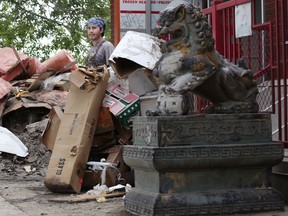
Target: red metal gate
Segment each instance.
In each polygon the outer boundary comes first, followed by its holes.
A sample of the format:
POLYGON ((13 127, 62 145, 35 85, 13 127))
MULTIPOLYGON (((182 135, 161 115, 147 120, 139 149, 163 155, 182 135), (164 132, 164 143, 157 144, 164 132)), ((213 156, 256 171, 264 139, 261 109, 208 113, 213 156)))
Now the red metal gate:
MULTIPOLYGON (((225 2, 221 0, 213 0, 210 8, 203 9, 203 13, 208 15, 213 31, 213 35, 216 41, 215 46, 219 53, 220 53, 232 62, 237 64, 237 59, 244 58, 249 68, 253 71, 254 77, 257 81, 259 90, 259 94, 257 98, 260 108, 260 112, 272 113, 272 122, 273 140, 277 141, 281 141, 285 143, 285 147, 288 148, 288 130, 287 107, 287 61, 286 50, 287 42, 285 43, 288 34, 285 30, 287 22, 287 15, 283 12, 288 10, 286 1, 282 0, 270 1, 274 3, 275 11, 274 16, 267 22, 260 24, 255 24, 256 4, 256 0, 232 0, 225 2), (236 38, 235 33, 235 6, 247 3, 252 2, 252 35, 240 38, 236 38)), ((202 110, 200 106, 198 110, 202 110)))

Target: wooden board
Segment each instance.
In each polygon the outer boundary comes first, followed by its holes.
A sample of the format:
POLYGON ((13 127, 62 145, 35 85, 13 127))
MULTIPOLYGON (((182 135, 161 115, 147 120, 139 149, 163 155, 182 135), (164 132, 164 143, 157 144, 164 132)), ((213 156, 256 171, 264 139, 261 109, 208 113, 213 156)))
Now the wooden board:
POLYGON ((113 192, 115 193, 103 194, 96 195, 92 194, 88 194, 74 195, 62 197, 51 199, 47 200, 53 202, 67 202, 71 203, 80 202, 86 202, 92 200, 96 200, 96 198, 104 197, 107 198, 120 197, 125 195, 127 193, 125 192, 113 192))

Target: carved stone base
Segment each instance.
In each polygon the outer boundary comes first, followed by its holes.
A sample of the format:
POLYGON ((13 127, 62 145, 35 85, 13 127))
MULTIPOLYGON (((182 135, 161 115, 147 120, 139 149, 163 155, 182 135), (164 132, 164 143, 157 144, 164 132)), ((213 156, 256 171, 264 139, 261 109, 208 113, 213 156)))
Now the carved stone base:
POLYGON ((149 193, 135 189, 127 194, 125 197, 125 202, 124 206, 126 210, 134 214, 143 215, 174 215, 188 216, 191 215, 216 215, 231 214, 279 210, 283 210, 282 195, 277 191, 273 189, 250 189, 234 190, 212 191, 202 191, 191 193, 149 193))
POLYGON ((124 203, 126 210, 136 215, 205 215, 256 212, 284 209, 284 203, 282 194, 271 187, 270 178, 270 168, 282 161, 284 149, 282 144, 272 142, 270 115, 262 114, 245 114, 209 115, 153 117, 149 116, 135 117, 133 121, 133 145, 124 147, 123 157, 125 162, 134 169, 135 181, 135 188, 125 196, 124 203))

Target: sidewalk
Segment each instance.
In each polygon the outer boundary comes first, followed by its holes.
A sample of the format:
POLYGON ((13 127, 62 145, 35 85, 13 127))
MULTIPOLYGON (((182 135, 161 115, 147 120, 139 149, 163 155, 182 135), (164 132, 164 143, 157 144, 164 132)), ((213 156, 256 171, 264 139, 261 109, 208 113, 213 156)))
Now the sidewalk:
MULTIPOLYGON (((131 216, 133 215, 125 211, 123 197, 106 199, 106 202, 99 203, 93 200, 92 201, 71 203, 55 202, 48 201, 55 198, 71 196, 71 194, 59 194, 50 192, 44 185, 43 177, 31 178, 27 177, 19 179, 11 177, 7 178, 3 178, 0 172, 0 215, 11 216, 77 216, 81 215, 90 216, 131 216)), ((288 206, 285 207, 286 212, 278 211, 249 214, 233 214, 240 216, 288 216, 288 206)))
POLYGON ((19 179, 17 177, 13 178, 3 178, 0 172, 0 216, 65 216, 77 216, 81 215, 90 216, 132 216, 124 210, 124 205, 122 197, 107 199, 106 202, 100 203, 93 200, 86 202, 69 203, 67 202, 51 202, 50 200, 55 198, 71 196, 71 194, 59 194, 50 192, 45 186, 43 177, 35 177, 19 179))
POLYGON ((11 216, 30 216, 28 215, 24 212, 19 209, 13 205, 12 205, 8 202, 2 197, 0 195, 0 215, 11 216))

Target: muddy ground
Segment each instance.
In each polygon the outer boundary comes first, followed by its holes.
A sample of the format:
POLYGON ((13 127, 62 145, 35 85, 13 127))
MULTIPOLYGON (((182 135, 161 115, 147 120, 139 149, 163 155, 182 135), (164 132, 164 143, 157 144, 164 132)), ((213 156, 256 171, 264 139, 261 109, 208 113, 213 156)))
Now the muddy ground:
MULTIPOLYGON (((0 207, 0 215, 15 216, 13 215, 30 216, 51 215, 72 216, 76 215, 95 216, 109 215, 118 216, 129 216, 130 214, 124 210, 124 206, 123 197, 119 197, 106 199, 106 202, 96 202, 96 199, 84 202, 71 203, 67 202, 60 202, 50 201, 56 198, 73 196, 73 194, 61 194, 53 193, 46 188, 44 184, 44 177, 50 160, 51 152, 41 143, 40 139, 43 128, 39 127, 33 127, 28 130, 26 121, 21 122, 18 118, 17 121, 11 122, 5 122, 5 126, 18 137, 29 150, 29 155, 25 158, 18 157, 5 153, 0 154, 0 207), (6 205, 6 209, 2 207, 6 205)), ((81 193, 84 194, 86 190, 81 193)))
POLYGON ((58 202, 50 201, 56 198, 71 196, 70 194, 58 194, 50 192, 44 185, 42 176, 28 176, 20 178, 17 176, 6 175, 1 173, 0 178, 0 215, 11 216, 17 215, 20 216, 39 216, 43 215, 52 216, 77 216, 81 215, 90 216, 109 216, 130 216, 130 214, 124 210, 122 197, 106 199, 106 202, 96 202, 96 199, 84 202, 73 203, 65 202, 58 202), (1 196, 7 204, 1 202, 1 196), (8 205, 8 207, 2 208, 8 205))

